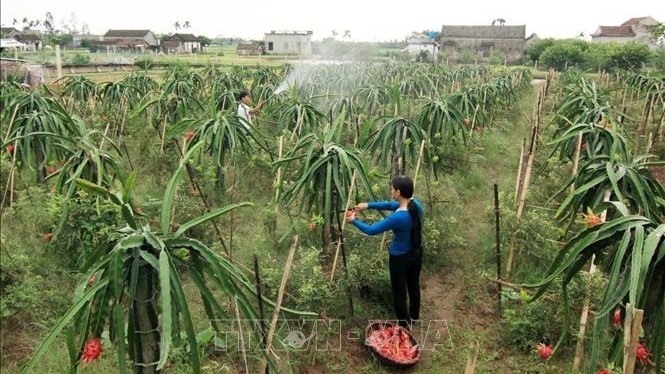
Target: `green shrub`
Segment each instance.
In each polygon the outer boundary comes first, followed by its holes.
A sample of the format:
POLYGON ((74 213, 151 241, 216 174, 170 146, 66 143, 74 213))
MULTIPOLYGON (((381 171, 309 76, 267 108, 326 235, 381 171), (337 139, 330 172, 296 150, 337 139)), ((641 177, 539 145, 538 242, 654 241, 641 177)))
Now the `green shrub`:
POLYGON ((465 50, 460 53, 459 58, 458 58, 460 63, 465 64, 471 64, 475 63, 476 59, 476 55, 471 51, 465 50))
POLYGON ((68 271, 61 256, 46 249, 47 245, 43 238, 43 233, 56 222, 52 216, 44 213, 44 206, 49 204, 51 197, 40 188, 32 186, 17 195, 12 207, 5 210, 2 216, 2 231, 0 235, 0 245, 2 249, 0 265, 0 312, 3 318, 9 318, 22 324, 34 322, 53 322, 70 304, 70 297, 76 275, 68 271))
MULTIPOLYGON (((386 306, 392 306, 392 295, 388 265, 388 259, 387 246, 383 251, 379 251, 378 248, 370 248, 357 246, 353 246, 351 251, 347 250, 347 255, 348 277, 343 281, 348 283, 353 293, 365 299, 374 301, 386 306)), ((379 246, 380 241, 380 237, 378 237, 373 245, 379 246)))
POLYGON ((529 44, 525 49, 525 54, 528 59, 533 62, 540 60, 540 57, 543 52, 544 51, 553 44, 555 43, 555 40, 551 38, 542 39, 536 40, 529 44))
POLYGON ((88 54, 83 54, 77 53, 72 57, 72 61, 71 61, 73 65, 86 65, 90 62, 91 58, 88 54))
POLYGON ((505 343, 522 351, 529 352, 533 351, 536 345, 541 342, 552 345, 557 342, 562 332, 561 328, 563 325, 563 304, 559 301, 553 302, 542 299, 537 300, 533 302, 525 302, 519 299, 504 303, 503 314, 504 318, 505 334, 503 337, 505 343))
POLYGON ((501 52, 497 50, 493 50, 490 55, 489 59, 489 63, 492 65, 503 65, 505 61, 505 57, 504 56, 501 52))
POLYGON ((47 205, 47 210, 54 224, 44 231, 55 232, 63 209, 67 208, 67 217, 61 229, 49 244, 49 249, 55 252, 68 269, 82 269, 86 263, 97 258, 107 247, 116 235, 116 230, 120 228, 121 222, 119 209, 113 204, 106 200, 98 199, 84 191, 78 191, 72 198, 67 199, 60 195, 52 195, 47 205))
MULTIPOLYGON (((287 292, 295 298, 287 300, 289 307, 320 312, 328 309, 332 300, 333 289, 328 277, 324 272, 320 261, 321 249, 311 246, 309 247, 299 247, 291 269, 291 273, 287 285, 287 292)), ((262 270, 263 280, 266 284, 266 293, 274 299, 277 295, 284 270, 284 264, 275 257, 269 255, 268 264, 264 265, 262 270)))
POLYGON ((540 60, 544 68, 552 68, 559 71, 563 71, 569 68, 578 67, 582 65, 584 61, 585 50, 586 46, 585 42, 573 40, 561 40, 563 41, 558 41, 543 51, 540 57, 540 60))
POLYGON ((149 70, 153 65, 153 62, 149 59, 138 59, 134 61, 134 65, 140 68, 145 70, 149 70))
POLYGON ((615 49, 610 57, 610 65, 616 69, 629 70, 634 70, 642 68, 642 66, 648 62, 651 57, 651 52, 648 46, 645 44, 633 42, 628 42, 615 49))
POLYGON ((665 71, 665 47, 661 47, 655 50, 652 54, 649 63, 654 69, 661 71, 665 71))

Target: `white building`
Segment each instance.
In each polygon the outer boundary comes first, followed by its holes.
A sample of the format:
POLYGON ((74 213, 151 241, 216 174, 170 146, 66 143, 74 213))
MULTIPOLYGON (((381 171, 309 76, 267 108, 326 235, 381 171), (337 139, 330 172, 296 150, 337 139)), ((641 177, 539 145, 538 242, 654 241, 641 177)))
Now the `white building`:
POLYGON ((644 17, 631 18, 619 26, 598 26, 596 32, 591 35, 593 42, 599 42, 603 43, 612 42, 626 43, 631 41, 641 43, 648 44, 653 48, 657 47, 651 39, 651 32, 652 28, 658 25, 660 22, 651 17, 648 16, 644 17))
POLYGON ((12 38, 8 38, 6 39, 0 39, 0 50, 9 49, 17 49, 22 51, 26 49, 25 45, 12 38))
POLYGON ((312 53, 312 45, 311 40, 313 32, 311 31, 271 31, 270 33, 266 33, 264 38, 265 52, 267 54, 296 54, 306 56, 310 56, 312 53))
POLYGON ((170 53, 192 53, 201 51, 201 44, 199 38, 198 38, 192 34, 182 34, 176 33, 165 40, 162 45, 162 48, 170 53))
POLYGON ((426 36, 412 36, 407 40, 408 44, 403 50, 413 55, 417 55, 423 51, 428 52, 432 56, 438 55, 439 47, 439 43, 435 40, 430 39, 426 36))

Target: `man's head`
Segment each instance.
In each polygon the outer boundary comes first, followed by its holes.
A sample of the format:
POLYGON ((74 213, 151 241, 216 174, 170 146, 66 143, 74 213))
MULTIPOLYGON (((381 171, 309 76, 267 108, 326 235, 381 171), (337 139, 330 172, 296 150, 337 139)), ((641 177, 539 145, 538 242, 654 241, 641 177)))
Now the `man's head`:
POLYGON ((244 104, 248 104, 251 98, 250 94, 246 91, 241 91, 238 95, 238 100, 244 104))

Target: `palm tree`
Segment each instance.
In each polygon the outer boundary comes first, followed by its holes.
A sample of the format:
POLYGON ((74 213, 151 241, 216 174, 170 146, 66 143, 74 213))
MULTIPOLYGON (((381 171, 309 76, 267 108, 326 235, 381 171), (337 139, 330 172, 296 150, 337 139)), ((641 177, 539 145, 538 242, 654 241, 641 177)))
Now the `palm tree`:
POLYGON ((350 39, 351 37, 351 30, 345 30, 342 37, 345 39, 350 39))
POLYGON ((178 30, 179 30, 181 26, 180 27, 180 22, 178 21, 177 20, 174 24, 175 29, 178 30))
POLYGON ((191 28, 191 26, 190 21, 185 21, 183 25, 183 27, 187 29, 191 28))

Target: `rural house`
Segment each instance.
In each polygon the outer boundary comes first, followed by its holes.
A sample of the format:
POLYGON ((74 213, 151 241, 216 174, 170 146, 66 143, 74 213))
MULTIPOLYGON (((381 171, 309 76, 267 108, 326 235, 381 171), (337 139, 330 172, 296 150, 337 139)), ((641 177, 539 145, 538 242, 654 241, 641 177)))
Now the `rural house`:
POLYGON ((250 56, 252 55, 256 56, 260 54, 262 49, 261 46, 251 43, 239 43, 237 46, 236 51, 237 55, 242 56, 250 56))
POLYGON ((168 53, 192 53, 201 51, 201 43, 198 37, 197 37, 192 34, 183 34, 177 33, 172 35, 165 39, 162 45, 162 49, 168 53))
POLYGON ((43 44, 39 32, 25 28, 22 32, 12 27, 0 27, 0 33, 5 41, 5 46, 11 45, 11 48, 17 48, 21 50, 31 51, 35 51, 43 48, 43 44), (13 40, 15 42, 9 42, 9 40, 13 40))
POLYGON ((439 41, 441 47, 441 51, 453 60, 459 60, 460 56, 465 52, 469 52, 480 62, 487 62, 493 51, 499 52, 508 63, 518 63, 523 59, 523 55, 525 44, 525 37, 526 29, 525 25, 509 26, 503 25, 477 26, 443 25, 439 41))
POLYGON ((146 50, 159 51, 159 42, 154 33, 149 30, 109 30, 103 35, 102 40, 92 42, 94 43, 92 44, 100 49, 108 51, 140 51, 145 52, 146 50))
POLYGON ((11 50, 21 50, 21 51, 25 50, 25 45, 17 41, 16 39, 12 38, 3 38, 1 39, 0 40, 0 51, 11 50))
POLYGON ((264 37, 265 53, 268 54, 297 54, 305 56, 310 56, 312 53, 312 46, 311 39, 313 32, 311 31, 271 31, 270 33, 266 33, 264 37))
POLYGON ((403 50, 415 56, 422 52, 426 52, 433 58, 438 54, 439 48, 439 43, 435 40, 431 39, 425 35, 413 35, 407 39, 408 45, 403 50))
POLYGON ((644 17, 631 18, 619 26, 598 26, 597 30, 591 36, 593 42, 607 43, 608 42, 616 42, 623 43, 632 41, 640 43, 649 44, 651 48, 655 48, 656 44, 651 40, 651 31, 653 27, 659 24, 658 20, 648 16, 644 17))
POLYGON ((40 35, 31 33, 19 33, 13 37, 19 42, 25 45, 25 50, 30 51, 36 51, 43 48, 42 41, 40 35))
POLYGON ((9 39, 20 33, 20 31, 13 27, 1 27, 0 30, 0 36, 4 39, 9 39))

